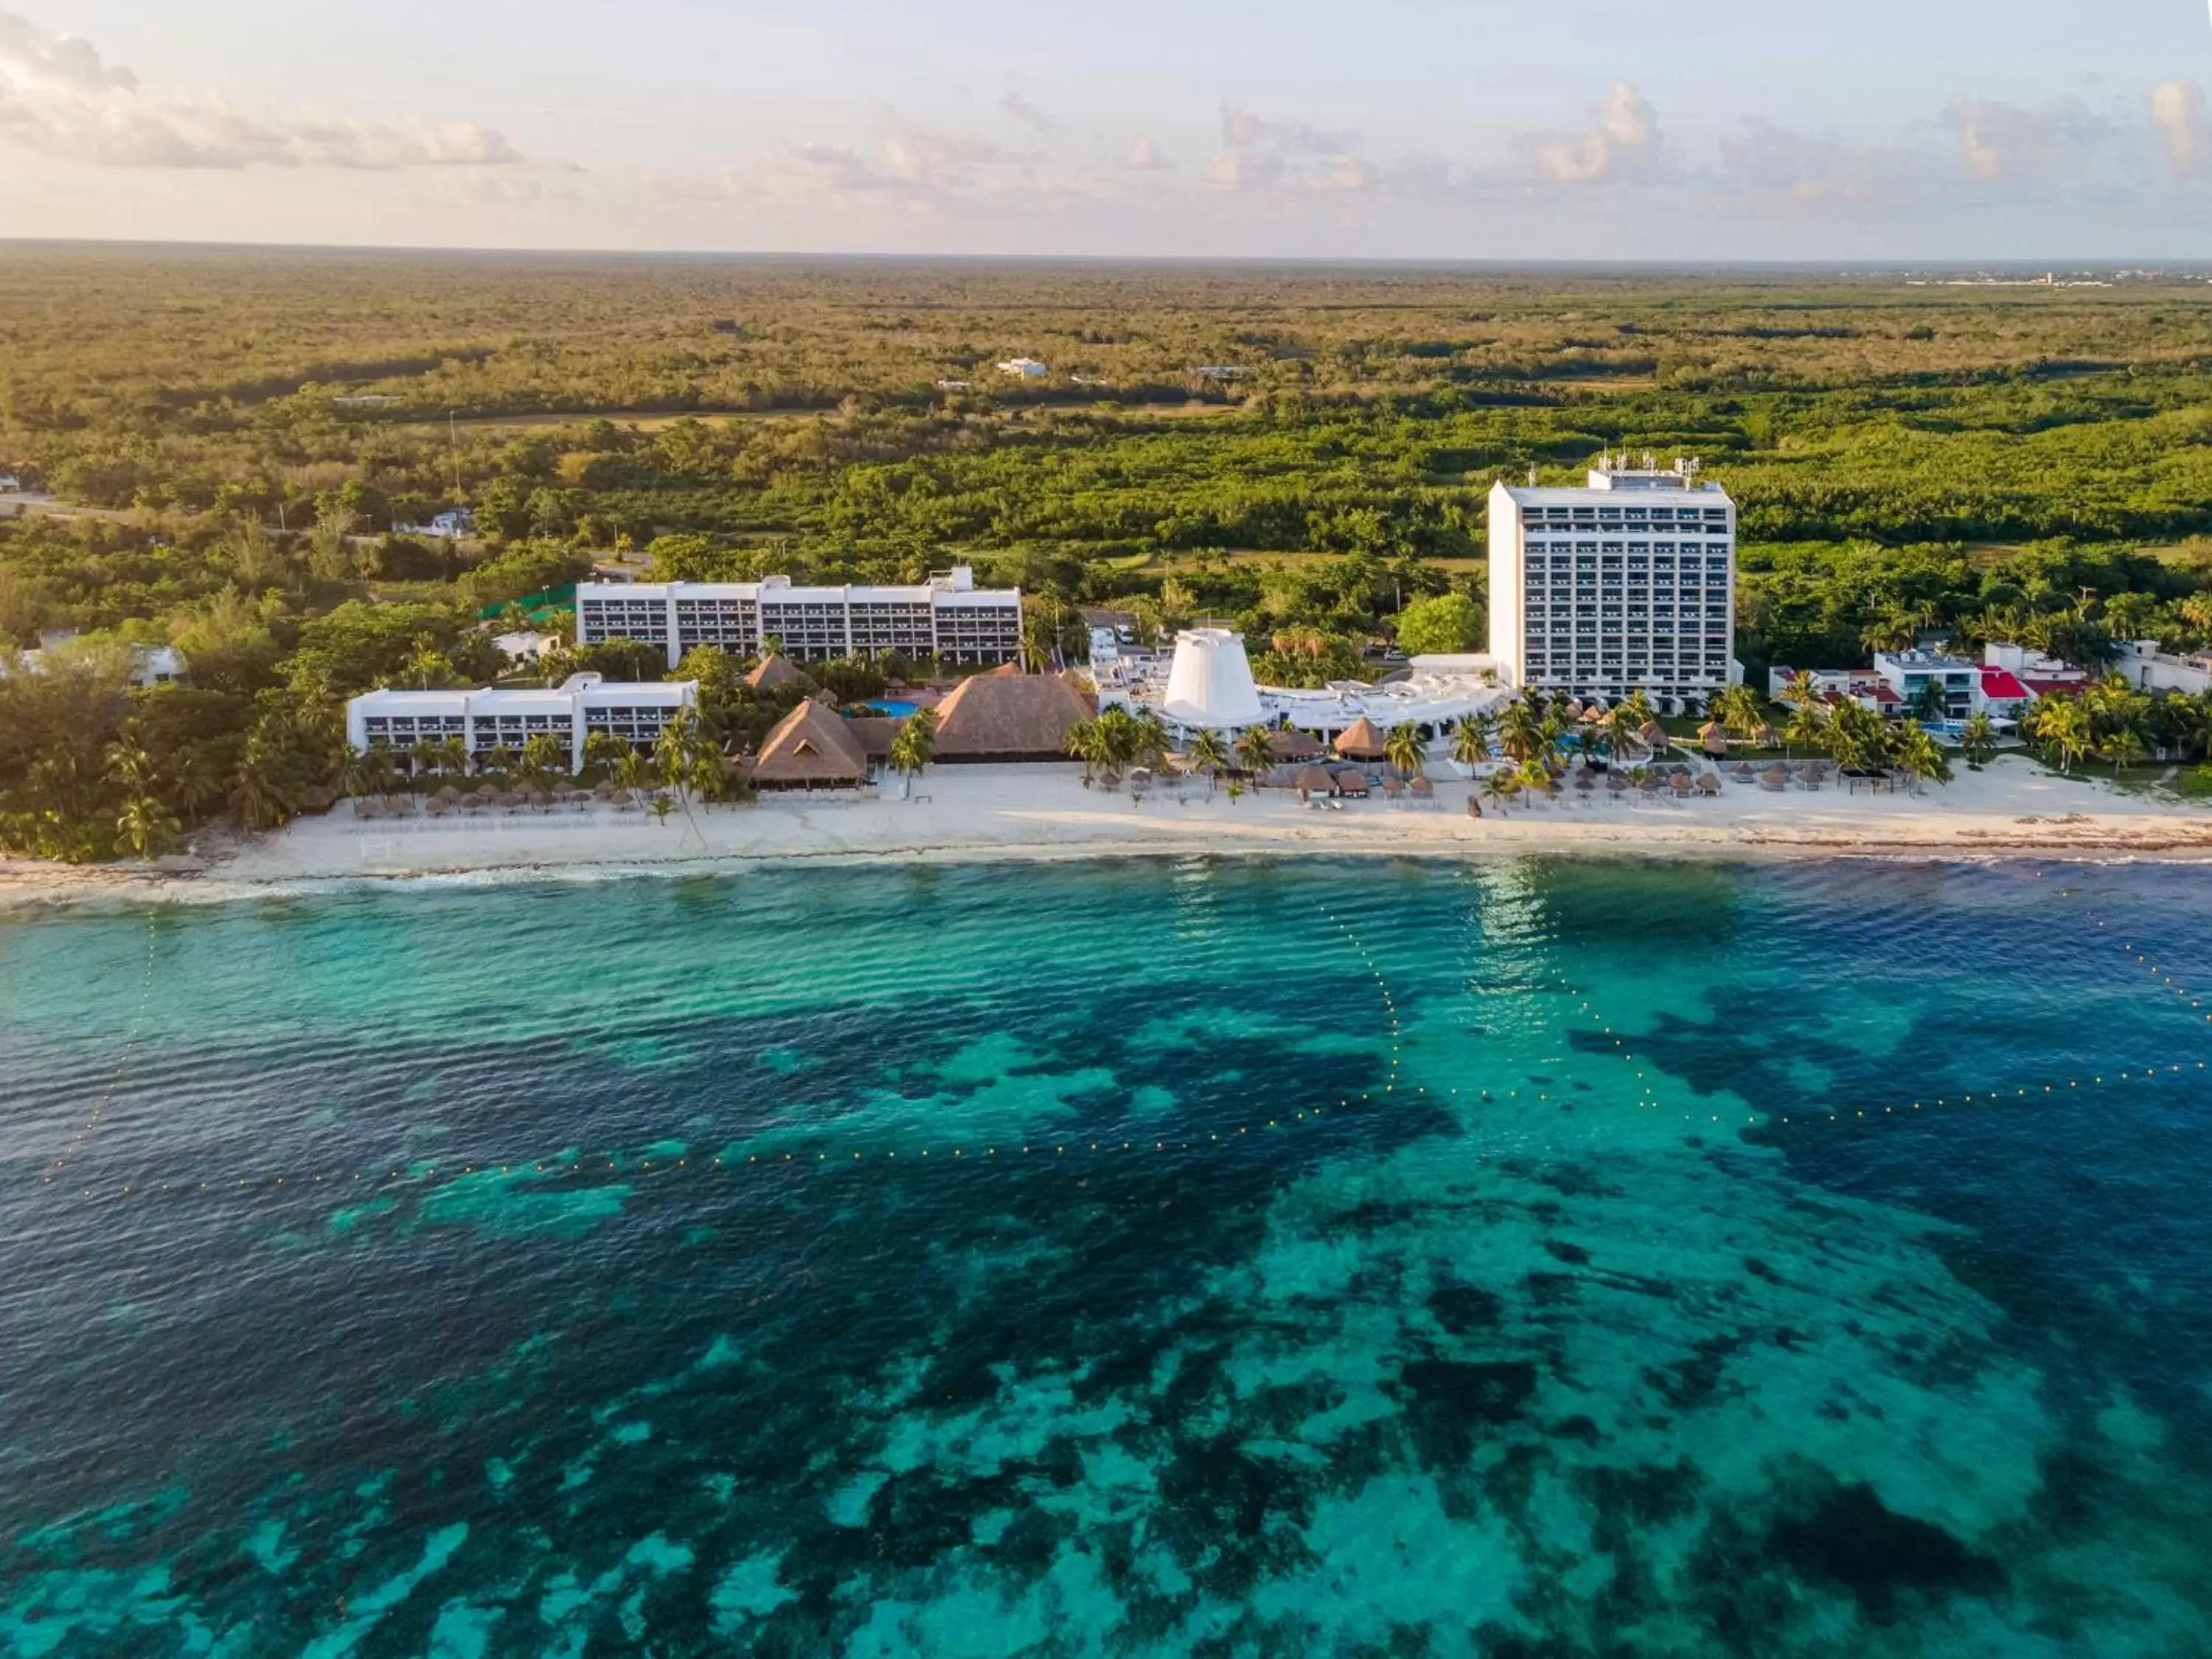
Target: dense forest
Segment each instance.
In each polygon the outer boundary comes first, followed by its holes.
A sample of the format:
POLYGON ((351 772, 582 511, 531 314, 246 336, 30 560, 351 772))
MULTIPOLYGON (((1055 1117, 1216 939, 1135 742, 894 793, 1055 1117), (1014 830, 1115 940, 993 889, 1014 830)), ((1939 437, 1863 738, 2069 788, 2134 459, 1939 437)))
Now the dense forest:
POLYGON ((47 499, 0 522, 0 653, 76 635, 0 684, 0 846, 78 859, 161 848, 215 813, 266 824, 341 777, 337 702, 367 685, 463 684, 501 672, 479 621, 617 552, 649 555, 661 574, 907 580, 957 559, 1030 592, 1046 645, 1075 647, 1068 607, 1112 601, 1160 627, 1200 614, 1233 618, 1284 678, 1342 672, 1399 631, 1431 647, 1481 635, 1485 492, 1498 476, 1566 481, 1600 448, 1698 455, 1742 505, 1741 654, 1757 683, 1770 662, 1834 665, 1929 630, 2021 638, 2094 662, 2118 636, 2212 641, 2212 286, 2174 277, 2087 288, 1927 286, 1893 276, 1620 274, 453 256, 0 247, 0 468, 47 499), (133 690, 132 645, 178 649, 188 685, 133 690), (457 505, 475 515, 465 542, 393 532, 457 505), (995 365, 1018 354, 1050 372, 1018 381, 995 365))

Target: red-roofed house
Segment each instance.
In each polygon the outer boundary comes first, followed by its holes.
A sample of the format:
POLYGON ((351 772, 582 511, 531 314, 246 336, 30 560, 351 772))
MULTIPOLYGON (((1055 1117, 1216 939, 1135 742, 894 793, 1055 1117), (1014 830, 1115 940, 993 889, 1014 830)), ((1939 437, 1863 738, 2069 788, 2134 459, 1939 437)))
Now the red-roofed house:
POLYGON ((1986 667, 1981 672, 1980 710, 1994 719, 2019 720, 2036 694, 2016 676, 2002 668, 1986 667))

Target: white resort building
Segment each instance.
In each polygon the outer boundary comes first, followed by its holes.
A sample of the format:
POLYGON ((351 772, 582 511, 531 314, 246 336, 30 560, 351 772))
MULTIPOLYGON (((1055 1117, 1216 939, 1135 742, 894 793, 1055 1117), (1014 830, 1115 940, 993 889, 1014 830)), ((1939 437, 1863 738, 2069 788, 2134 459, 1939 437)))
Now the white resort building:
POLYGON ((581 769, 588 735, 604 731, 637 747, 649 747, 679 710, 696 706, 696 682, 610 683, 592 672, 573 675, 558 688, 433 690, 381 690, 350 699, 347 708, 348 741, 360 753, 381 745, 404 751, 419 742, 459 738, 472 758, 502 747, 517 752, 532 736, 550 733, 567 749, 572 770, 581 769))
POLYGON ((1734 654, 1735 503, 1717 484, 1701 482, 1692 460, 1658 470, 1648 455, 1641 469, 1610 454, 1588 473, 1587 488, 1494 485, 1488 503, 1490 648, 1502 677, 1516 687, 1612 702, 1641 688, 1663 710, 1700 707, 1741 675, 1734 654))
POLYGON ((581 583, 574 593, 578 643, 587 646, 620 638, 661 646, 671 668, 694 646, 712 644, 740 656, 759 656, 769 639, 778 640, 782 654, 803 660, 897 653, 915 659, 935 656, 963 665, 996 665, 1017 659, 1022 641, 1022 601, 1019 589, 977 589, 969 567, 961 565, 914 586, 797 586, 780 574, 746 583, 581 583))
POLYGON ((1206 730, 1230 738, 1253 728, 1296 730, 1327 740, 1365 722, 1380 732, 1413 724, 1425 742, 1438 738, 1454 722, 1473 713, 1492 713, 1512 700, 1485 657, 1417 657, 1409 663, 1406 678, 1378 685, 1345 681, 1315 689, 1261 687, 1255 684, 1242 637, 1226 629, 1201 628, 1178 633, 1172 658, 1164 662, 1128 662, 1091 665, 1102 705, 1156 712, 1179 741, 1206 730))

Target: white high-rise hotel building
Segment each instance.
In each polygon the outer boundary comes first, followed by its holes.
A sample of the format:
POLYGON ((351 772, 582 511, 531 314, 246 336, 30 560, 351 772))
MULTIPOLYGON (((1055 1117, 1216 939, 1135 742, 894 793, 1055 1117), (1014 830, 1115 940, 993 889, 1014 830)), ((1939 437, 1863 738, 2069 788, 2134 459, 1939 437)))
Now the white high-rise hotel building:
POLYGON ((1699 481, 1695 462, 1633 469, 1609 455, 1589 473, 1586 488, 1493 486, 1488 506, 1491 653, 1502 678, 1516 686, 1612 702, 1639 688, 1663 708, 1704 703, 1741 673, 1734 660, 1735 505, 1720 485, 1699 481))

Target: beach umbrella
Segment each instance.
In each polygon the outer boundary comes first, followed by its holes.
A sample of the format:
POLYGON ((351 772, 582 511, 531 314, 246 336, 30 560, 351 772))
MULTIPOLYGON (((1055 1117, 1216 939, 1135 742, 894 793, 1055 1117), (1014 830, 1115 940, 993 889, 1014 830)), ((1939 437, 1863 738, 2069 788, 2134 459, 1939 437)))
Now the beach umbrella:
POLYGON ((1641 792, 1647 795, 1656 794, 1662 786, 1661 775, 1656 772, 1650 772, 1638 781, 1637 786, 1641 792))
POLYGON ((459 799, 460 793, 454 786, 448 784, 440 789, 433 799, 445 803, 449 808, 459 799))
POLYGON ((355 802, 354 808, 356 818, 374 818, 382 815, 383 809, 380 799, 372 796, 358 798, 355 802))
POLYGON ((1593 792, 1597 786, 1595 775, 1587 770, 1581 770, 1575 775, 1574 787, 1577 791, 1586 794, 1593 792))
POLYGON ((1697 779, 1697 787, 1700 793, 1708 796, 1719 795, 1723 787, 1723 779, 1717 771, 1708 771, 1697 779))
POLYGON ((1417 798, 1433 798, 1436 786, 1425 775, 1416 775, 1410 781, 1407 787, 1411 793, 1417 798))
POLYGON ((488 802, 495 800, 500 793, 499 784, 488 781, 479 784, 474 793, 481 799, 488 802))
POLYGON ((441 793, 434 797, 427 803, 428 810, 433 816, 445 816, 454 809, 455 801, 441 793))
POLYGON ((1325 767, 1316 765, 1305 768, 1297 773, 1294 786, 1303 794, 1332 794, 1336 787, 1335 776, 1325 767))
POLYGON ((628 807, 632 803, 634 797, 632 792, 627 788, 617 787, 611 791, 609 798, 612 805, 618 809, 628 807))
POLYGON ((1386 797, 1394 800, 1404 793, 1405 786, 1397 778, 1390 777, 1384 780, 1382 786, 1386 797))
POLYGON ((1687 796, 1694 787, 1691 777, 1685 772, 1675 772, 1670 779, 1670 787, 1677 797, 1687 796))
POLYGON ((1632 787, 1626 776, 1617 772, 1607 774, 1604 785, 1609 793, 1618 796, 1626 792, 1632 787))

